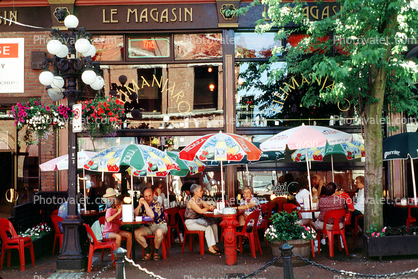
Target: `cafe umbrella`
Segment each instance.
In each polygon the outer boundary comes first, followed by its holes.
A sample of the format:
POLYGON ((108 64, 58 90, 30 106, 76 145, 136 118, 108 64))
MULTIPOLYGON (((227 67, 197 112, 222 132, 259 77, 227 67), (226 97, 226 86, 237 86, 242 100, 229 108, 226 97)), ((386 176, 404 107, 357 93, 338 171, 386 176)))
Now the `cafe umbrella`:
MULTIPOLYGON (((203 172, 205 168, 205 164, 196 158, 192 161, 183 160, 179 158, 178 152, 171 151, 167 151, 167 155, 178 164, 179 168, 173 169, 169 171, 159 172, 150 172, 148 169, 138 170, 132 167, 128 168, 127 170, 130 175, 138 177, 166 177, 167 187, 167 193, 169 194, 168 179, 168 174, 175 176, 186 177, 188 174, 193 175, 203 172)), ((168 199, 170 195, 168 194, 168 199)), ((167 201, 170 202, 170 200, 167 201)))
MULTIPOLYGON (((353 141, 352 135, 338 130, 327 127, 305 125, 303 124, 297 127, 286 130, 277 134, 263 142, 260 146, 262 151, 284 151, 287 149, 293 150, 303 148, 305 149, 305 156, 308 157, 307 152, 308 148, 325 146, 327 143, 332 145, 349 142, 353 141)), ((312 193, 310 176, 309 163, 306 159, 306 167, 307 165, 309 192, 312 193)), ((311 196, 311 204, 312 202, 312 194, 311 196)))
POLYGON ((228 161, 240 161, 246 158, 249 161, 258 161, 261 155, 261 151, 253 143, 238 135, 219 132, 220 133, 206 135, 199 138, 191 143, 179 152, 180 159, 192 161, 196 157, 200 160, 205 162, 208 161, 220 161, 222 196, 222 203, 225 204, 224 192, 223 162, 228 161))
MULTIPOLYGON (((43 163, 39 165, 41 171, 49 171, 64 170, 68 170, 68 153, 67 155, 63 155, 43 163)), ((84 192, 84 208, 86 208, 86 179, 85 170, 83 167, 89 160, 97 154, 97 152, 95 152, 81 150, 81 151, 77 152, 77 168, 79 169, 83 169, 83 173, 84 189, 83 194, 84 192)))
POLYGON ((409 158, 411 163, 411 167, 413 186, 414 202, 416 206, 417 204, 416 182, 415 178, 414 163, 413 159, 418 158, 418 132, 408 132, 394 135, 383 139, 383 161, 396 160, 406 160, 409 158))
POLYGON ((334 182, 334 161, 333 155, 340 154, 346 156, 346 159, 351 160, 360 158, 365 156, 365 151, 364 146, 360 141, 353 140, 352 142, 344 143, 333 145, 326 143, 326 145, 321 147, 315 147, 307 148, 307 157, 305 148, 299 149, 292 153, 292 160, 298 162, 306 161, 306 156, 309 161, 318 161, 322 162, 325 156, 331 155, 332 179, 334 182))

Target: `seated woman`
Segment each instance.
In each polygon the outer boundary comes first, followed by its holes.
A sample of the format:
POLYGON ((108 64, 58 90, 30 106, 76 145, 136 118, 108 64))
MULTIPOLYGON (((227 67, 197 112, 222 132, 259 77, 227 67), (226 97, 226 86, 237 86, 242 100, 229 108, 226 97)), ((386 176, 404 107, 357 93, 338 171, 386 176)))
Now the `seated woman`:
MULTIPOLYGON (((296 200, 299 206, 307 199, 310 200, 310 193, 308 189, 309 185, 307 184, 309 183, 307 178, 306 175, 303 175, 299 177, 298 182, 298 191, 295 197, 296 200)), ((312 219, 312 213, 301 213, 301 218, 302 216, 301 223, 303 225, 309 225, 312 219)))
POLYGON ((218 241, 218 231, 217 224, 209 224, 211 223, 205 224, 199 223, 202 217, 203 212, 212 211, 216 208, 214 206, 210 206, 202 200, 203 192, 202 187, 197 184, 193 184, 190 188, 191 197, 186 206, 185 215, 185 224, 188 230, 204 231, 207 244, 209 248, 208 254, 213 255, 220 255, 219 250, 216 246, 216 244, 218 241))
MULTIPOLYGON (((331 182, 326 185, 324 189, 325 197, 320 198, 319 201, 318 208, 320 211, 319 217, 315 222, 311 222, 312 226, 317 230, 322 230, 324 223, 324 218, 326 213, 331 210, 341 209, 345 209, 345 200, 339 197, 334 195, 336 188, 336 184, 333 182, 331 182)), ((333 220, 328 220, 326 227, 327 230, 333 230, 333 220)), ((344 224, 344 219, 339 220, 340 228, 343 228, 344 224)))
POLYGON ((130 232, 126 231, 120 229, 121 225, 122 209, 123 199, 119 196, 112 200, 111 208, 108 208, 106 211, 104 228, 102 233, 103 239, 114 239, 116 243, 117 247, 120 247, 122 239, 122 237, 126 237, 127 253, 126 257, 131 258, 132 256, 131 252, 132 244, 132 235, 130 232))
MULTIPOLYGON (((239 225, 240 227, 244 226, 245 222, 247 218, 253 211, 257 210, 261 211, 261 208, 258 199, 253 196, 252 189, 249 187, 244 187, 243 190, 243 194, 244 198, 242 199, 240 204, 237 208, 237 210, 245 210, 244 214, 240 215, 239 216, 239 225)), ((257 221, 257 226, 260 226, 262 222, 262 215, 260 211, 258 222, 257 221)), ((251 220, 248 224, 248 226, 253 226, 254 224, 253 220, 251 220)))

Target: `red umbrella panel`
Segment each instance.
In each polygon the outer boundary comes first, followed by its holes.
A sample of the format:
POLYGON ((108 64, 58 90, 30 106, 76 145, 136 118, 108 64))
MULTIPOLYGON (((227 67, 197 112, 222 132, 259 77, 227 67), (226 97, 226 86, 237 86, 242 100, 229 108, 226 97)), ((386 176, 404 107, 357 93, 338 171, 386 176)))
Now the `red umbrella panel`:
POLYGON ((221 133, 206 135, 196 140, 184 148, 179 154, 180 159, 191 161, 196 157, 202 161, 220 161, 221 174, 222 196, 222 202, 224 205, 224 190, 223 167, 222 162, 227 161, 242 161, 245 157, 249 161, 255 161, 259 160, 262 152, 253 143, 238 135, 225 133, 221 133))

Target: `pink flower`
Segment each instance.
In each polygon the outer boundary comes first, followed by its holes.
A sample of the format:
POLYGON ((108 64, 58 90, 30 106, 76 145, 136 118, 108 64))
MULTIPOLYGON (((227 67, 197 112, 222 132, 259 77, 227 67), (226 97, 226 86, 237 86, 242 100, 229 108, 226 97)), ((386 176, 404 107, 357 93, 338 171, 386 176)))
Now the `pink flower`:
POLYGON ((371 236, 374 237, 375 236, 375 232, 373 232, 371 236))
POLYGON ((382 232, 385 232, 386 231, 386 227, 385 226, 382 230, 382 232))
POLYGON ((50 107, 46 105, 45 107, 46 111, 50 111, 50 107))
POLYGON ((378 236, 376 237, 379 237, 379 233, 375 234, 378 236))

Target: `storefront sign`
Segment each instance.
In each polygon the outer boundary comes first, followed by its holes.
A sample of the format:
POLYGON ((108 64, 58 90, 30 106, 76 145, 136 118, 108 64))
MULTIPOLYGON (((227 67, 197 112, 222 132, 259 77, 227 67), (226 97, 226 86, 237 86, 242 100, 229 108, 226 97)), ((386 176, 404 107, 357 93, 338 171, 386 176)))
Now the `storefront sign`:
POLYGON ((120 30, 128 29, 133 30, 140 28, 141 30, 162 29, 183 29, 206 28, 217 28, 218 21, 216 15, 216 5, 210 4, 193 4, 169 5, 164 4, 160 5, 104 6, 86 6, 78 10, 77 15, 80 20, 80 25, 87 27, 94 30, 106 30, 113 28, 120 30))
POLYGON ((7 39, 0 39, 0 93, 24 93, 24 38, 17 38, 11 39, 7 39))

